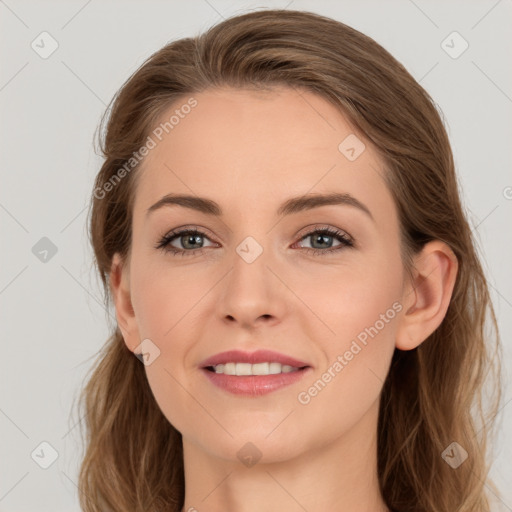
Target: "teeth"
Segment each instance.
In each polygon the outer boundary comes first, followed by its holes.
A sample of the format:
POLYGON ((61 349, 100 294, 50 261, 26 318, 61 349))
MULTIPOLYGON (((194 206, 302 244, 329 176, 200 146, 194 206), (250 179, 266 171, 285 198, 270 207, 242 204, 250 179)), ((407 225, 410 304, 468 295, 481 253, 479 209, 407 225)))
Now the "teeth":
POLYGON ((283 366, 279 363, 273 362, 269 364, 269 373, 272 374, 276 374, 281 373, 282 368, 280 367, 283 366))
POLYGON ((229 375, 245 376, 256 375, 267 375, 283 373, 287 373, 300 370, 298 368, 287 365, 282 365, 276 362, 266 362, 254 364, 246 363, 238 363, 231 362, 223 364, 215 365, 214 368, 215 373, 223 373, 229 375))
POLYGON ((253 364, 252 367, 252 374, 257 375, 267 375, 270 373, 269 370, 269 365, 268 361, 263 363, 253 364))
POLYGON ((236 375, 236 363, 226 363, 224 366, 223 373, 225 373, 231 375, 236 375))
POLYGON ((236 370, 236 375, 251 375, 252 373, 252 365, 248 363, 236 363, 236 367, 235 372, 236 370))

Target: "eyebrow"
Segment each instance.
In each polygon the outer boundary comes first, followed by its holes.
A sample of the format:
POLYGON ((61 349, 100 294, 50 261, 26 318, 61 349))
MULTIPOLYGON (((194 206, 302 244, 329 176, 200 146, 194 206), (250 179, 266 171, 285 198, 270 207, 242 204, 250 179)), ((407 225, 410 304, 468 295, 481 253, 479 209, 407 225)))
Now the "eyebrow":
MULTIPOLYGON (((369 208, 356 198, 348 193, 338 193, 320 194, 316 193, 291 198, 287 200, 281 205, 277 211, 277 216, 284 216, 297 213, 319 207, 329 205, 342 205, 351 206, 356 208, 363 212, 373 220, 375 220, 369 208)), ((195 210, 205 214, 219 217, 223 215, 223 211, 219 204, 210 199, 196 196, 169 193, 163 197, 147 209, 146 216, 162 207, 175 205, 195 210)))

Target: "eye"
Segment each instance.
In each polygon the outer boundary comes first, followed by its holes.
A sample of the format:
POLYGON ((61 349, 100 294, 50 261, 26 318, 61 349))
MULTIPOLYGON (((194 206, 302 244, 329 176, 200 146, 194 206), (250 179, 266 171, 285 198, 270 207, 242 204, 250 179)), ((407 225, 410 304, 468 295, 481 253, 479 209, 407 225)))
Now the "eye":
MULTIPOLYGON (((205 246, 203 244, 202 239, 209 239, 205 233, 195 228, 187 228, 173 231, 163 236, 155 247, 169 253, 182 256, 195 255, 202 253, 205 246), (177 241, 181 248, 174 245, 177 241)), ((302 236, 298 243, 309 238, 315 247, 300 247, 304 250, 315 254, 319 254, 323 255, 341 250, 345 248, 354 246, 354 242, 352 238, 344 232, 334 228, 322 228, 317 228, 302 236), (337 240, 339 244, 333 247, 333 240, 337 240)))
POLYGON ((305 247, 304 249, 315 254, 323 254, 335 252, 345 248, 354 246, 354 242, 352 238, 344 232, 334 228, 317 228, 305 235, 300 239, 303 240, 309 239, 313 245, 313 247, 305 247), (332 247, 333 240, 339 240, 339 245, 332 247))
POLYGON ((200 239, 207 238, 206 234, 196 229, 192 229, 188 228, 188 229, 177 230, 169 233, 162 237, 158 244, 156 246, 157 249, 161 249, 175 255, 181 255, 183 256, 196 254, 201 251, 202 253, 203 245, 200 239), (176 241, 180 244, 182 248, 176 247, 171 244, 176 241))

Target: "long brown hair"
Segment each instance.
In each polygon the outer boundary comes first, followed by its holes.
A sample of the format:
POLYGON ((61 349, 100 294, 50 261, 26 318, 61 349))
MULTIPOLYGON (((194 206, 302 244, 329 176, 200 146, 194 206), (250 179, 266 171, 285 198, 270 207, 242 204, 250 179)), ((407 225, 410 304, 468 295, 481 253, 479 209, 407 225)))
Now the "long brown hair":
MULTIPOLYGON (((395 351, 381 397, 378 430, 378 475, 382 495, 389 509, 404 512, 489 512, 484 486, 488 484, 487 446, 501 398, 499 333, 487 282, 476 250, 477 242, 462 208, 451 148, 440 112, 429 95, 394 57, 369 37, 340 22, 307 11, 261 10, 227 19, 199 36, 173 41, 149 57, 121 88, 103 116, 100 146, 105 160, 96 178, 89 219, 91 244, 109 308, 109 273, 115 252, 127 259, 130 250, 132 206, 139 163, 129 159, 143 146, 162 113, 179 100, 184 103, 196 93, 216 87, 265 88, 281 85, 314 92, 333 104, 376 149, 385 167, 385 178, 398 208, 404 268, 411 273, 412 257, 431 239, 447 243, 458 259, 459 268, 452 299, 442 325, 414 351, 395 351), (455 441, 470 455, 458 468, 452 468, 441 454, 455 441), (487 379, 492 378, 487 409, 484 391, 487 379), (493 332, 484 332, 488 324, 493 332)), ((100 353, 80 397, 86 449, 79 475, 80 503, 84 512, 111 511, 180 511, 184 500, 184 475, 181 436, 161 413, 148 384, 143 365, 127 348, 117 325, 100 353)))

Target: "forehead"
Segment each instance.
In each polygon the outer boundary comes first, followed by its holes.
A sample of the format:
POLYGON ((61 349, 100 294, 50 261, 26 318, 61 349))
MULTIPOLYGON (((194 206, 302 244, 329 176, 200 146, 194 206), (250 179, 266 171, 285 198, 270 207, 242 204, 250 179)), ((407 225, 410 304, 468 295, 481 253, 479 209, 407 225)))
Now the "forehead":
POLYGON ((197 103, 193 108, 180 110, 180 106, 187 104, 189 97, 177 101, 164 112, 159 121, 164 124, 174 115, 172 127, 168 124, 160 140, 154 137, 156 144, 143 163, 137 186, 135 210, 146 209, 163 195, 170 192, 181 192, 209 197, 238 211, 253 200, 263 207, 267 202, 274 203, 295 195, 310 192, 349 192, 362 200, 375 203, 383 200, 390 200, 381 177, 382 166, 371 146, 359 135, 336 107, 323 98, 311 92, 285 87, 262 91, 229 88, 210 90, 191 95, 197 103))

